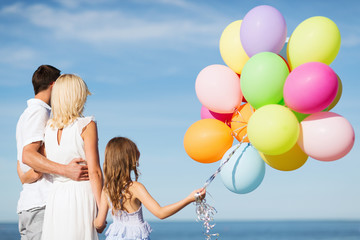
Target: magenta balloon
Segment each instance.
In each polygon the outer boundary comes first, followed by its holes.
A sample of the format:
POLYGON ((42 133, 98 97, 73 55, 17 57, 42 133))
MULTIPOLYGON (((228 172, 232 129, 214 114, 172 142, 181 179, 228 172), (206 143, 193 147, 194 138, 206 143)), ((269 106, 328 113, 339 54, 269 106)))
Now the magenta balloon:
POLYGON ((261 52, 272 52, 278 54, 284 46, 286 40, 287 34, 286 23, 284 18, 282 14, 275 8, 271 6, 266 5, 262 5, 254 8, 247 13, 243 19, 242 24, 240 30, 240 39, 243 47, 245 51, 249 57, 261 52))
POLYGON ((206 108, 214 112, 219 113, 230 113, 234 112, 237 107, 241 105, 242 99, 242 95, 240 87, 240 79, 238 75, 232 70, 228 67, 223 65, 216 64, 205 67, 198 75, 196 80, 195 87, 196 93, 199 100, 206 108))
POLYGON ((201 108, 201 119, 216 119, 221 121, 225 123, 230 123, 231 120, 233 115, 232 113, 217 113, 210 110, 203 106, 201 108))
POLYGON ((322 161, 332 161, 337 160, 345 156, 353 148, 355 137, 354 130, 348 120, 338 114, 331 112, 319 112, 311 115, 303 120, 300 124, 300 133, 298 141, 299 146, 306 154, 315 159, 322 161))
POLYGON ((284 85, 284 98, 286 105, 293 110, 300 113, 309 114, 322 111, 323 110, 330 105, 336 96, 338 89, 338 81, 336 73, 326 64, 318 62, 309 62, 296 67, 288 76, 284 85))

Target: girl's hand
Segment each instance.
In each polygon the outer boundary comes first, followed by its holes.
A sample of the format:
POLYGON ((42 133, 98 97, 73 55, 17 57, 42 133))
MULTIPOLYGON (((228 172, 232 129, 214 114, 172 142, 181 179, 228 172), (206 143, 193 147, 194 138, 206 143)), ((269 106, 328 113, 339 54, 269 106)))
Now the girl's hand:
POLYGON ((206 194, 206 189, 202 188, 199 189, 195 190, 187 197, 191 200, 191 202, 197 201, 196 200, 196 195, 198 195, 201 201, 202 200, 205 198, 206 194))
POLYGON ((96 226, 95 224, 95 220, 94 222, 95 228, 98 233, 102 233, 106 227, 107 225, 107 221, 105 221, 105 223, 101 226, 96 226))

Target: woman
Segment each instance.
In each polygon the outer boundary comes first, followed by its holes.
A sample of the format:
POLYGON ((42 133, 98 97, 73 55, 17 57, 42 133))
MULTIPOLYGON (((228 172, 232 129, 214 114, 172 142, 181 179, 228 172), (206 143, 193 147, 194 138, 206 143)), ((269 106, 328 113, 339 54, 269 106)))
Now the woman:
POLYGON ((97 213, 97 206, 100 202, 100 197, 102 185, 102 174, 99 162, 97 128, 93 117, 81 117, 87 97, 90 93, 85 83, 80 77, 70 74, 63 74, 56 81, 52 90, 52 97, 51 101, 52 111, 52 117, 49 121, 45 131, 45 151, 48 158, 55 162, 63 164, 67 164, 74 158, 81 158, 87 161, 89 177, 90 181, 84 181, 78 182, 62 176, 57 175, 53 175, 53 188, 48 199, 45 212, 42 239, 47 240, 51 239, 84 240, 98 239, 97 233, 92 223, 97 213))

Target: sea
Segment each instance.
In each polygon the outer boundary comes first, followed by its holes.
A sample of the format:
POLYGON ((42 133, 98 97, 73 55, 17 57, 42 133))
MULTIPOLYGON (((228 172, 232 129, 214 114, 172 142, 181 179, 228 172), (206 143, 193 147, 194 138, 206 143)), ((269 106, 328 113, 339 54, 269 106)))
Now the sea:
MULTIPOLYGON (((218 233, 219 237, 213 237, 210 239, 233 240, 322 240, 360 240, 360 221, 221 221, 216 223, 211 233, 218 233)), ((153 230, 151 237, 152 240, 207 240, 203 232, 201 223, 195 221, 183 222, 177 222, 158 221, 154 222, 149 222, 153 230)), ((17 223, 0 223, 0 240, 16 240, 20 239, 18 231, 17 223)), ((101 234, 98 239, 105 240, 105 234, 101 234)))

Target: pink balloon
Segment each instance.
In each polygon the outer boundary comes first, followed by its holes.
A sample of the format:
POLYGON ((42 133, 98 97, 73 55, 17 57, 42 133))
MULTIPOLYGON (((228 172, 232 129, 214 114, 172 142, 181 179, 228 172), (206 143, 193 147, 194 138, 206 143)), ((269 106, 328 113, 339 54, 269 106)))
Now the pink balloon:
POLYGON ((288 76, 284 85, 284 99, 287 106, 297 112, 308 114, 319 112, 323 110, 330 105, 336 96, 338 88, 338 81, 336 73, 326 64, 318 62, 309 62, 296 67, 288 76))
POLYGON ((314 114, 313 114, 303 120, 300 124, 301 128, 298 143, 300 147, 306 154, 315 159, 322 161, 333 161, 344 157, 353 148, 355 137, 354 131, 349 121, 340 115, 332 112, 319 112, 314 114))
POLYGON ((221 113, 232 113, 237 107, 241 105, 242 99, 242 94, 240 88, 240 79, 238 75, 232 70, 227 66, 215 64, 208 66, 201 71, 198 75, 196 80, 195 87, 196 93, 199 100, 206 108, 214 112, 221 113))
POLYGON ((223 113, 217 113, 210 110, 203 106, 201 108, 201 119, 216 119, 225 123, 229 125, 231 121, 233 114, 231 113, 221 114, 223 113))

